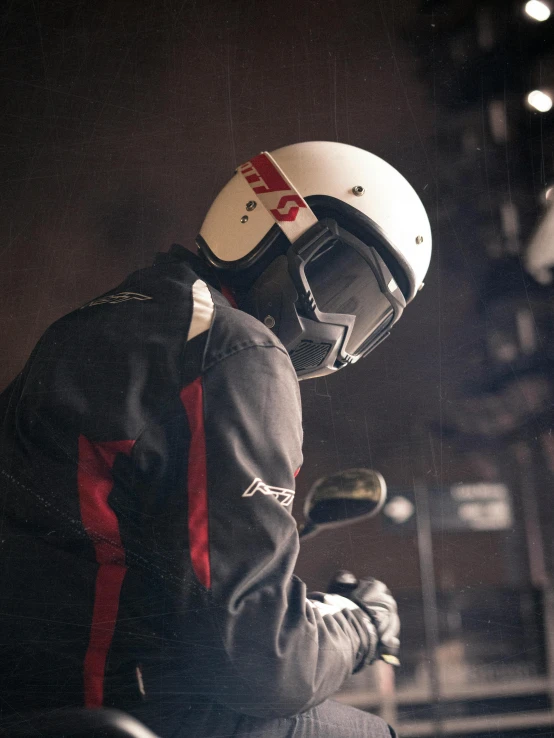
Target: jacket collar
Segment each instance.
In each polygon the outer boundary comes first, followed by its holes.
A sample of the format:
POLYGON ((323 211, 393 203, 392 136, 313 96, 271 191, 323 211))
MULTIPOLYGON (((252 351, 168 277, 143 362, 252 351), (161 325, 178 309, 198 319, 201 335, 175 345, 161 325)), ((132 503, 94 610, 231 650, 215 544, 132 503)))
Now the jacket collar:
POLYGON ((204 281, 217 290, 221 292, 221 284, 215 271, 204 259, 179 244, 172 244, 168 252, 157 252, 154 262, 154 266, 167 263, 185 263, 204 281))

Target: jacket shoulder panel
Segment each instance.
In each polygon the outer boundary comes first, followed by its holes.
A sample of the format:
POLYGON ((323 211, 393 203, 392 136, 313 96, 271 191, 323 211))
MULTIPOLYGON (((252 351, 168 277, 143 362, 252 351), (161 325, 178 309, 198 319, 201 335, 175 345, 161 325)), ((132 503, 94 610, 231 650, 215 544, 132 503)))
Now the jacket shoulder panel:
POLYGON ((228 305, 223 305, 220 299, 214 299, 215 307, 215 312, 204 355, 203 371, 206 371, 219 362, 232 355, 245 349, 257 347, 273 347, 284 353, 288 358, 288 353, 277 337, 261 322, 248 314, 228 305))

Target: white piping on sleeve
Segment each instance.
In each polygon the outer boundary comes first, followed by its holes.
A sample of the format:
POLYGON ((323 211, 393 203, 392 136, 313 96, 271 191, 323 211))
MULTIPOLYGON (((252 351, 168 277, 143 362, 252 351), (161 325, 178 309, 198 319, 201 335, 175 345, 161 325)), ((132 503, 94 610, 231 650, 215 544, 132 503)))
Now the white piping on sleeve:
POLYGON ((187 339, 189 341, 209 329, 213 320, 214 308, 214 304, 208 286, 202 280, 198 280, 192 285, 193 307, 193 312, 187 339))

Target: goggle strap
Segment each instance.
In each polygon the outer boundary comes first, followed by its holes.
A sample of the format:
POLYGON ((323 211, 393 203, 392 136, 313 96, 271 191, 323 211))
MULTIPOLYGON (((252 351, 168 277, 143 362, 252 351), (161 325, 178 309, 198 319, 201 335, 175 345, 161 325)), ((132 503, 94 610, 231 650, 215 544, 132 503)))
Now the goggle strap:
POLYGON ((287 176, 268 152, 263 152, 239 167, 238 172, 246 181, 259 202, 270 215, 290 242, 293 243, 319 221, 314 213, 287 176))

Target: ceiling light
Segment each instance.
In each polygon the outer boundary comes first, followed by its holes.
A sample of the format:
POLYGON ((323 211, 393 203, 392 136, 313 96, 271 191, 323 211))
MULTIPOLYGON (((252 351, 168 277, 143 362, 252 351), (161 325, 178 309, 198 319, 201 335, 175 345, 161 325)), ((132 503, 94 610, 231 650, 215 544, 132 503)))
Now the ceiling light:
POLYGON ((539 90, 535 90, 528 94, 527 99, 528 104, 535 109, 540 112, 547 112, 551 110, 553 103, 551 96, 539 90))
POLYGON ((532 18, 537 21, 545 21, 551 16, 551 11, 548 5, 540 0, 531 0, 525 4, 525 12, 532 18))

